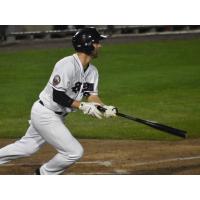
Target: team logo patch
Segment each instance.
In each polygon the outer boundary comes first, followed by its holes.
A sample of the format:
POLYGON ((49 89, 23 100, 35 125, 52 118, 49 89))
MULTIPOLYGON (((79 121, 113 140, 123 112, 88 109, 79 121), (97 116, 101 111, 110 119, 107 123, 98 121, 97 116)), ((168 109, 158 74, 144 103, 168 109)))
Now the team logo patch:
POLYGON ((53 86, 55 86, 59 84, 61 80, 61 79, 59 75, 55 75, 55 77, 53 79, 53 86))

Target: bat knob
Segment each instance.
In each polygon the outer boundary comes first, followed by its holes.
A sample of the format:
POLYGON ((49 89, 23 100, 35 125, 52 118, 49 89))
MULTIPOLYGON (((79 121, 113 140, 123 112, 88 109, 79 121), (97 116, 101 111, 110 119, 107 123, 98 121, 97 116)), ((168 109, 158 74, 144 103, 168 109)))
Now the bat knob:
POLYGON ((116 114, 120 113, 118 112, 118 108, 115 107, 114 109, 116 110, 116 114))

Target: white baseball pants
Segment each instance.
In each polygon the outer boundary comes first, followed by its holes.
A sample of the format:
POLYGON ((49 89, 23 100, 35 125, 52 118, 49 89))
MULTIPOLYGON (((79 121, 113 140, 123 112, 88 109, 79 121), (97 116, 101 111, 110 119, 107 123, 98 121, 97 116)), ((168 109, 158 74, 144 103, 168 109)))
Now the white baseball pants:
POLYGON ((52 111, 46 108, 37 101, 34 104, 31 111, 31 118, 30 125, 24 137, 12 144, 6 146, 0 150, 0 164, 2 164, 18 158, 30 156, 31 155, 41 148, 42 145, 46 142, 53 146, 58 152, 51 160, 44 164, 40 168, 40 173, 43 175, 54 175, 63 173, 66 168, 73 164, 82 157, 83 153, 83 149, 80 143, 75 139, 67 128, 64 124, 64 117, 56 114, 52 111))

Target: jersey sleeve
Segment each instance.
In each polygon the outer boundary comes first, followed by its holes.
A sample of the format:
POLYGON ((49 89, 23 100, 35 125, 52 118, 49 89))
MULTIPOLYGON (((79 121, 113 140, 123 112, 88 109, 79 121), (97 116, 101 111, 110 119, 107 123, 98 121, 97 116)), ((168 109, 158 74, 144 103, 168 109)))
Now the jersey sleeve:
POLYGON ((55 90, 62 91, 66 92, 69 88, 71 81, 73 77, 73 64, 69 62, 65 63, 63 62, 57 62, 55 66, 50 78, 49 82, 50 84, 55 90))
POLYGON ((98 95, 98 88, 99 76, 98 72, 96 68, 93 68, 89 74, 86 79, 86 83, 84 89, 84 96, 94 95, 98 95))

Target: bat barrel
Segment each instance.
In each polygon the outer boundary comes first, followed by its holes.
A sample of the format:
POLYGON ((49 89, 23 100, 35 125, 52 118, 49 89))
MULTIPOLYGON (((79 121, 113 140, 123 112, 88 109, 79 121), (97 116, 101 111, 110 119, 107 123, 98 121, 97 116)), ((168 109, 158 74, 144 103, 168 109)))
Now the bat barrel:
POLYGON ((138 122, 146 125, 161 131, 163 131, 171 134, 177 136, 184 138, 188 137, 187 136, 187 132, 186 131, 175 128, 162 124, 155 122, 154 122, 147 120, 142 119, 127 115, 118 112, 117 115, 124 118, 138 122))
MULTIPOLYGON (((162 131, 166 132, 179 137, 185 138, 187 137, 187 133, 186 131, 175 128, 162 124, 155 122, 150 121, 148 120, 137 118, 133 116, 131 116, 121 113, 117 111, 116 115, 133 121, 135 121, 141 123, 156 129, 162 131)), ((106 109, 100 106, 97 106, 97 109, 102 112, 105 112, 106 110, 106 109)))

